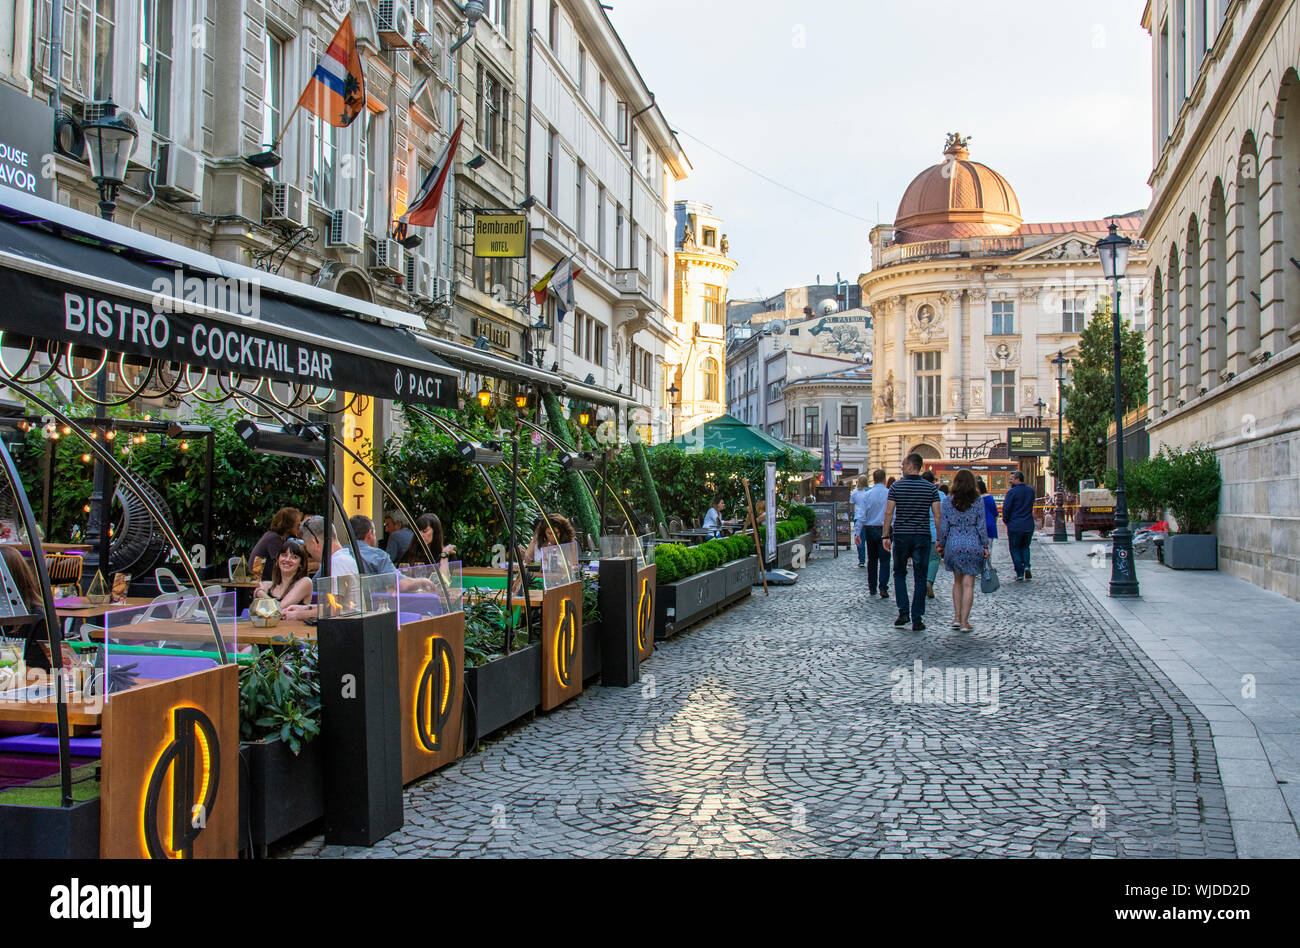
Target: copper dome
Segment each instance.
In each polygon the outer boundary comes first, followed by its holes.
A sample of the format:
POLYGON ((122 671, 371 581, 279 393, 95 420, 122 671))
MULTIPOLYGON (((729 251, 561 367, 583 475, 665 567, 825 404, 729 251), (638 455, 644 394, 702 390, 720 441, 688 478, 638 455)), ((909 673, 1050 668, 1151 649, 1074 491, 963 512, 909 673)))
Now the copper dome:
POLYGON ((945 161, 927 169, 915 178, 905 191, 896 214, 894 244, 983 236, 1000 236, 1015 233, 1023 222, 1017 196, 1007 180, 985 165, 969 160, 968 139, 955 132, 949 136, 944 151, 945 161))

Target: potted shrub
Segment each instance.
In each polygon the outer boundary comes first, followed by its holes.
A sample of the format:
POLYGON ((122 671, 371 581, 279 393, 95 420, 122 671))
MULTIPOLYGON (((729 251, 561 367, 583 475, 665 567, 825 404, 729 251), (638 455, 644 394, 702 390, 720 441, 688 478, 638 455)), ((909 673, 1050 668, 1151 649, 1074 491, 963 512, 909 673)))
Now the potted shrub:
POLYGON ((320 680, 318 672, 318 648, 315 642, 294 641, 279 651, 262 649, 257 660, 240 668, 240 754, 246 766, 240 768, 241 842, 248 841, 261 848, 324 816, 323 746, 314 740, 320 733, 320 680))
POLYGON ((1212 532, 1218 513, 1222 477, 1218 458, 1207 444, 1195 444, 1186 449, 1162 449, 1157 470, 1163 475, 1164 491, 1168 507, 1176 521, 1178 532, 1170 536, 1165 545, 1165 564, 1174 569, 1217 569, 1217 537, 1212 532))
POLYGON ((58 774, 0 792, 0 858, 37 859, 94 859, 100 856, 100 799, 97 762, 72 770, 74 804, 68 808, 60 806, 61 792, 58 774))
POLYGON ((472 724, 464 730, 476 741, 535 710, 541 701, 541 651, 539 643, 530 645, 528 631, 511 621, 511 652, 507 655, 504 650, 506 618, 501 600, 496 590, 478 590, 467 587, 464 592, 463 606, 465 617, 465 661, 464 684, 472 724))

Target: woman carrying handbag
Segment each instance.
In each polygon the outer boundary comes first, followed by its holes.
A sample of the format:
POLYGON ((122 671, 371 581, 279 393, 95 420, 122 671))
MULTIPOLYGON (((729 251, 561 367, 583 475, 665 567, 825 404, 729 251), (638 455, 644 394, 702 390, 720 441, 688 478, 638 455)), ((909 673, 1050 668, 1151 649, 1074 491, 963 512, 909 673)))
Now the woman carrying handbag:
POLYGON ((972 473, 966 469, 958 472, 953 482, 951 492, 942 502, 940 528, 938 538, 938 551, 943 557, 946 568, 954 574, 953 595, 954 619, 951 629, 966 632, 974 631, 968 619, 973 602, 975 577, 983 574, 989 556, 990 544, 985 519, 985 510, 972 473))

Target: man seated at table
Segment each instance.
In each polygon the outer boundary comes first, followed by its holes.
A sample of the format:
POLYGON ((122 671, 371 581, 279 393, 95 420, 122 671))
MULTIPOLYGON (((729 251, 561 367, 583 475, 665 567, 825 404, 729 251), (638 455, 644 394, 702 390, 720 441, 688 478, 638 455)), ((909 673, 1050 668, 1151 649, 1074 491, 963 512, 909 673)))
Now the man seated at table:
POLYGON ((716 496, 705 515, 703 525, 703 530, 708 531, 711 538, 721 537, 722 512, 725 507, 725 499, 721 496, 716 496))
POLYGON ((414 540, 414 534, 403 513, 397 509, 393 509, 386 512, 384 525, 386 533, 385 550, 392 562, 396 564, 400 562, 414 540))

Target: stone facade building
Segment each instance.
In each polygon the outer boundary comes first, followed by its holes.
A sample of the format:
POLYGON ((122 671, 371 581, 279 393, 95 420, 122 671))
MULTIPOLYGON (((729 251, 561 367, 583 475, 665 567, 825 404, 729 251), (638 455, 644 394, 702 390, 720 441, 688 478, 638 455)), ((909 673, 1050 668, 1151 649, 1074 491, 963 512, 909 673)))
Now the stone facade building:
POLYGON ((1224 480, 1217 527, 1220 569, 1293 598, 1300 598, 1300 414, 1295 393, 1300 387, 1300 52, 1300 5, 1293 0, 1217 0, 1195 4, 1150 0, 1141 23, 1151 36, 1153 56, 1153 196, 1142 231, 1152 249, 1145 267, 1152 289, 1149 435, 1153 452, 1165 445, 1211 444, 1219 459, 1224 480))
POLYGON ((725 318, 729 277, 736 271, 737 262, 729 256, 729 241, 710 205, 692 201, 675 202, 676 222, 673 295, 673 320, 674 338, 666 360, 664 386, 677 389, 668 395, 670 410, 676 414, 675 430, 686 431, 723 414, 727 401, 727 383, 725 318))
MULTIPOLYGON (((1106 219, 1026 224, 1012 185, 991 168, 970 159, 966 139, 949 135, 942 162, 923 171, 905 190, 893 225, 871 230, 872 269, 860 277, 863 299, 873 315, 874 412, 870 433, 870 465, 896 472, 904 456, 914 451, 933 461, 1006 455, 1006 431, 1036 413, 1039 398, 1046 402, 1045 419, 1057 415, 1057 384, 1051 361, 1059 352, 1071 359, 1077 352, 1079 336, 1101 296, 1110 294, 1093 244, 1108 231, 1106 219)), ((1133 252, 1129 279, 1122 287, 1124 316, 1141 329, 1146 325, 1145 253, 1139 240, 1133 252)), ((1142 223, 1138 215, 1116 217, 1121 233, 1135 236, 1142 223)))

